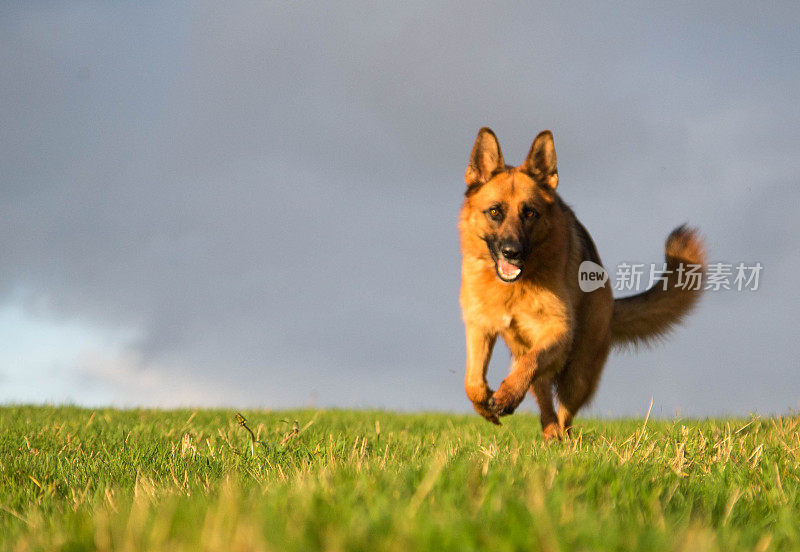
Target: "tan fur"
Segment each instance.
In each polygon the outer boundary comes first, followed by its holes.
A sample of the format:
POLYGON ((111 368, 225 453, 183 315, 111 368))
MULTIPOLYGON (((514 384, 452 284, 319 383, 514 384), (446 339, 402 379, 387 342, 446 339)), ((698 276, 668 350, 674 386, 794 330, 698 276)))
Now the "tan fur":
MULTIPOLYGON (((467 340, 466 393, 479 414, 498 425, 500 416, 512 413, 530 389, 539 403, 545 438, 559 438, 570 429, 574 415, 593 395, 611 345, 629 342, 641 342, 660 335, 681 319, 696 301, 700 292, 675 289, 675 275, 671 276, 669 291, 651 289, 635 297, 614 301, 609 284, 588 294, 579 289, 578 267, 585 259, 601 264, 590 238, 570 208, 557 195, 558 176, 552 134, 547 130, 538 135, 524 164, 516 168, 505 166, 498 141, 490 129, 483 128, 477 137, 465 175, 468 188, 459 221, 462 255, 461 302, 467 340), (496 269, 497 253, 490 244, 507 238, 527 244, 523 270, 512 284, 502 280, 496 269), (487 386, 486 371, 498 335, 507 343, 513 358, 510 372, 495 393, 487 386), (560 401, 557 414, 553 406, 553 387, 560 401), (493 218, 495 206, 503 215, 502 220, 493 218)), ((681 262, 704 263, 703 245, 695 233, 681 226, 667 240, 667 267, 674 270, 681 262)))

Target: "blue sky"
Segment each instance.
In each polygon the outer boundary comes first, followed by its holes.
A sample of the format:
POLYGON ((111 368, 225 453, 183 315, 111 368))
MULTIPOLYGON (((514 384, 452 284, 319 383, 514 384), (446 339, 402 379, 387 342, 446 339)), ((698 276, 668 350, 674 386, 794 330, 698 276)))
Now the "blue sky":
MULTIPOLYGON (((656 415, 705 415, 785 412, 800 407, 800 352, 795 277, 800 267, 797 211, 800 167, 800 9, 794 4, 637 4, 633 6, 413 5, 341 4, 332 12, 311 4, 52 3, 0 5, 0 401, 130 405, 343 406, 466 411, 470 408, 462 389, 464 346, 458 301, 459 259, 456 225, 467 157, 479 127, 490 126, 498 134, 507 162, 520 163, 535 135, 546 127, 554 131, 561 179, 559 191, 592 234, 607 268, 624 262, 661 262, 663 238, 685 220, 702 227, 712 260, 763 264, 759 291, 708 293, 697 312, 663 347, 611 356, 591 412, 603 415, 643 415, 652 396, 656 415)), ((507 371, 508 355, 500 349, 490 370, 495 384, 507 371)))

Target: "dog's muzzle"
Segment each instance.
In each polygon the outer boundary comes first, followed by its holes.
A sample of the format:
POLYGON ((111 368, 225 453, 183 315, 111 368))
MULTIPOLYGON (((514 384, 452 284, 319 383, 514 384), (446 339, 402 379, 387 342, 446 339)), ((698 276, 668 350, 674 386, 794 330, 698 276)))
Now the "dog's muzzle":
POLYGON ((501 280, 508 282, 512 282, 519 278, 521 274, 523 266, 524 249, 520 243, 515 241, 508 240, 501 241, 498 248, 499 250, 495 260, 496 271, 501 280))

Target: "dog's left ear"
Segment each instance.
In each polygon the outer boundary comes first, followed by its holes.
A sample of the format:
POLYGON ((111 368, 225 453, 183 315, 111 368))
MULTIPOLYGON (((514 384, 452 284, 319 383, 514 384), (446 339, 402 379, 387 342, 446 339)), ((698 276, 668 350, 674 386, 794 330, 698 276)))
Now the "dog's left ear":
POLYGON ((558 184, 558 180, 557 161, 552 132, 548 130, 544 130, 538 134, 533 143, 527 158, 520 169, 528 174, 538 183, 550 189, 555 190, 558 184))

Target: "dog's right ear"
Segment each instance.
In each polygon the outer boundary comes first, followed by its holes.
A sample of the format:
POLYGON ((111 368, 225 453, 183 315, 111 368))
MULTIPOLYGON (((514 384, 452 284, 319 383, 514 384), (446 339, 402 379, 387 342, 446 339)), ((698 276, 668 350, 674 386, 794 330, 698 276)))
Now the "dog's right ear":
POLYGON ((499 143, 493 131, 487 127, 480 129, 470 157, 469 163, 465 173, 465 181, 468 186, 468 195, 471 190, 475 190, 490 179, 495 172, 505 168, 505 165, 499 143))

